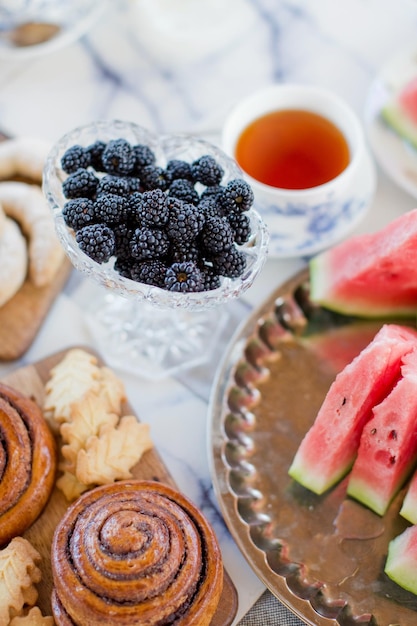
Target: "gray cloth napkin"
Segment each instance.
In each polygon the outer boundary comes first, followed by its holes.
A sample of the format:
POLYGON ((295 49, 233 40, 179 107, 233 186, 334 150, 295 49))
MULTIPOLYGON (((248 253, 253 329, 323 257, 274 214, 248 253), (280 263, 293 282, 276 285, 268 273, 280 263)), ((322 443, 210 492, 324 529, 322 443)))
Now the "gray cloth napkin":
POLYGON ((282 604, 272 593, 266 590, 250 610, 239 623, 239 626, 305 626, 305 624, 282 604))

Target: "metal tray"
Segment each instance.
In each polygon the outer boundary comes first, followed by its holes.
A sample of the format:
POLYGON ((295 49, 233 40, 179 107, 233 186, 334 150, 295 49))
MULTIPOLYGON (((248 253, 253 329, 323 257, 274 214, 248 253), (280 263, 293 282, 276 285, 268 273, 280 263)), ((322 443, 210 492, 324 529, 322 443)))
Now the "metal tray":
POLYGON ((408 524, 398 513, 405 488, 398 495, 383 518, 346 496, 346 479, 324 495, 318 497, 293 481, 288 475, 288 469, 299 443, 313 420, 335 375, 368 344, 385 321, 363 321, 331 313, 312 304, 309 299, 308 273, 306 269, 277 289, 237 331, 228 348, 217 374, 210 403, 210 429, 211 467, 215 491, 226 523, 234 539, 254 571, 275 596, 300 618, 312 626, 354 626, 415 626, 417 619, 417 597, 392 582, 383 572, 389 540, 402 532, 408 524))

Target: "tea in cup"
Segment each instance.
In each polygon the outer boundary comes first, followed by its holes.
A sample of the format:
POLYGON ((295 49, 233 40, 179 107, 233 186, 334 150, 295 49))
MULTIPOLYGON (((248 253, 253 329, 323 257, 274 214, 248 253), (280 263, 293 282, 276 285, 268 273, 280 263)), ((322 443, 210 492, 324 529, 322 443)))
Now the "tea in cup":
POLYGON ((332 92, 318 87, 288 84, 271 86, 253 94, 238 104, 227 117, 223 129, 222 142, 224 150, 234 157, 254 191, 256 205, 267 223, 270 234, 269 256, 278 257, 309 256, 345 237, 364 217, 373 199, 376 183, 375 167, 366 145, 361 124, 349 106, 332 92))

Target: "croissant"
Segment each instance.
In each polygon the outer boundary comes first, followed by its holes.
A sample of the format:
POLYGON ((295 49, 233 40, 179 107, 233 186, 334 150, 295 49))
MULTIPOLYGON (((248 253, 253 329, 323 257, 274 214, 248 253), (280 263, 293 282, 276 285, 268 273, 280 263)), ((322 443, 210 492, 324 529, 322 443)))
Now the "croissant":
POLYGON ((131 480, 98 487, 84 494, 71 505, 55 530, 51 553, 53 580, 52 605, 56 626, 71 625, 108 626, 127 625, 155 626, 161 624, 175 624, 179 626, 208 626, 218 606, 223 584, 223 568, 220 550, 214 533, 202 514, 186 497, 170 487, 157 482, 131 480))
POLYGON ((12 538, 22 534, 39 516, 48 500, 54 485, 57 459, 55 441, 39 407, 34 401, 8 386, 0 382, 0 547, 9 542, 12 538))

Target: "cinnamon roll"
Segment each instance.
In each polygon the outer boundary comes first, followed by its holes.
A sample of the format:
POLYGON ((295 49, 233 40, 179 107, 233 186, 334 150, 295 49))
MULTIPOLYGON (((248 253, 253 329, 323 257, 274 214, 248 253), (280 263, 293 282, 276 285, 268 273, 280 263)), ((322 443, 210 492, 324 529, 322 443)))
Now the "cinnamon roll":
POLYGON ((57 626, 96 624, 102 626, 131 625, 152 626, 170 624, 185 626, 208 626, 218 606, 223 584, 223 568, 220 550, 214 532, 199 510, 182 494, 170 487, 157 482, 133 480, 98 487, 84 494, 71 505, 55 530, 51 554, 53 579, 52 608, 57 626))
POLYGON ((0 382, 0 546, 6 544, 14 537, 22 534, 39 516, 48 500, 54 485, 57 458, 54 438, 43 416, 41 409, 34 401, 8 386, 0 382))

